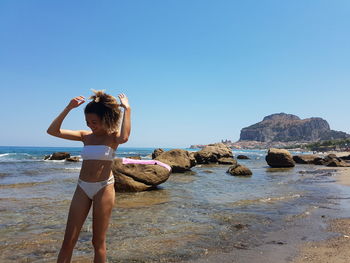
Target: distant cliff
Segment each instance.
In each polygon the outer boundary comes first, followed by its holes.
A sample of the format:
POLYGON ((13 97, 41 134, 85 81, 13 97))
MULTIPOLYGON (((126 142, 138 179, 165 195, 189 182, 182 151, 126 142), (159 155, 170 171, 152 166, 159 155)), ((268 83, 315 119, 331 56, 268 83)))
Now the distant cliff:
POLYGON ((267 116, 260 122, 252 125, 241 130, 240 141, 245 141, 278 142, 298 141, 313 142, 321 140, 342 139, 350 137, 350 135, 344 132, 331 130, 327 121, 321 118, 315 118, 301 119, 297 116, 291 114, 279 113, 267 116))

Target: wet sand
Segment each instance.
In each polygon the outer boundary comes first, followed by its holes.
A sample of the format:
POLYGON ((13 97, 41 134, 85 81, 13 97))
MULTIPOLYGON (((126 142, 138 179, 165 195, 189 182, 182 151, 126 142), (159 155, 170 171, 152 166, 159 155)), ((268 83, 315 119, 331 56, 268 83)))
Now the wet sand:
MULTIPOLYGON (((316 242, 308 242, 302 246, 300 255, 292 262, 297 263, 304 263, 308 262, 313 263, 345 263, 350 262, 350 218, 339 218, 330 221, 327 230, 337 234, 337 236, 324 241, 316 242)), ((350 186, 350 168, 339 168, 338 174, 336 176, 338 183, 346 186, 350 186)))

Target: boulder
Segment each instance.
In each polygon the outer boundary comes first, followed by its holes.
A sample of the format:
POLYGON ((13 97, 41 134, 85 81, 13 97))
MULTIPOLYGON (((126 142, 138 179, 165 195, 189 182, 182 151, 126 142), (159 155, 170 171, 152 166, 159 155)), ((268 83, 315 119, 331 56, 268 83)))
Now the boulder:
POLYGON ((296 163, 301 164, 314 164, 316 158, 319 158, 319 156, 315 155, 297 155, 293 156, 293 159, 296 163))
POLYGON ((218 163, 219 158, 233 158, 233 154, 231 148, 222 143, 217 143, 215 144, 210 144, 194 154, 196 160, 198 164, 218 163))
POLYGON ((195 160, 188 151, 180 149, 172 149, 174 150, 167 151, 162 153, 155 158, 155 160, 162 162, 171 166, 173 172, 178 173, 189 171, 192 167, 196 165, 195 160))
POLYGON ((166 181, 169 177, 171 172, 163 166, 157 165, 143 164, 131 163, 127 164, 123 164, 121 158, 117 158, 113 160, 112 167, 112 171, 115 178, 115 189, 118 191, 142 191, 154 188, 158 185, 166 181))
POLYGON ((276 168, 293 167, 295 166, 295 163, 292 156, 289 151, 284 149, 270 148, 268 151, 268 153, 265 159, 269 166, 276 168))
POLYGON ((63 160, 69 158, 70 158, 70 153, 66 152, 57 152, 53 153, 50 157, 49 160, 63 160))
POLYGON ((66 161, 71 162, 79 162, 80 160, 81 159, 77 156, 72 157, 66 158, 66 161))
POLYGON ((251 159, 247 156, 245 155, 239 155, 235 158, 240 159, 251 159))
POLYGON ((237 165, 237 161, 233 158, 222 157, 224 158, 219 158, 218 161, 219 164, 228 165, 237 165))
POLYGON ((228 173, 235 176, 251 176, 252 174, 251 170, 243 165, 237 164, 232 166, 227 170, 227 174, 228 173))
POLYGON ((156 149, 155 149, 152 154, 152 159, 154 159, 162 153, 164 152, 164 150, 160 148, 156 149))
POLYGON ((345 161, 339 158, 333 158, 327 162, 326 166, 331 167, 350 167, 350 164, 349 164, 345 161))
POLYGON ((325 162, 324 158, 320 157, 318 157, 314 159, 313 164, 318 165, 324 165, 325 163, 325 162))

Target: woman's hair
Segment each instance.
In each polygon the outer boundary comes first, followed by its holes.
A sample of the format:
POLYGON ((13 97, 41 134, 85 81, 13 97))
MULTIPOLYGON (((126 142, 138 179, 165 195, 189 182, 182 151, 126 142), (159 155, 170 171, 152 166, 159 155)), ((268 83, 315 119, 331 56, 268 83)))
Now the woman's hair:
POLYGON ((84 110, 84 114, 93 113, 99 116, 102 122, 103 127, 105 128, 108 133, 118 132, 120 122, 121 112, 119 105, 115 97, 105 93, 104 90, 92 90, 95 94, 88 98, 93 100, 87 104, 84 110))

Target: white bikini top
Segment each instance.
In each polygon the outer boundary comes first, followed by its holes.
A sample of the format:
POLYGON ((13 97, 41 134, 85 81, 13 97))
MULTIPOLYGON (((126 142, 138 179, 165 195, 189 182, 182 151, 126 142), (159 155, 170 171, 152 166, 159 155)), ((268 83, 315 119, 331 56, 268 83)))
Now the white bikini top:
POLYGON ((108 160, 112 161, 114 159, 115 155, 115 150, 112 148, 108 146, 104 145, 85 145, 81 153, 81 156, 83 160, 108 160))

